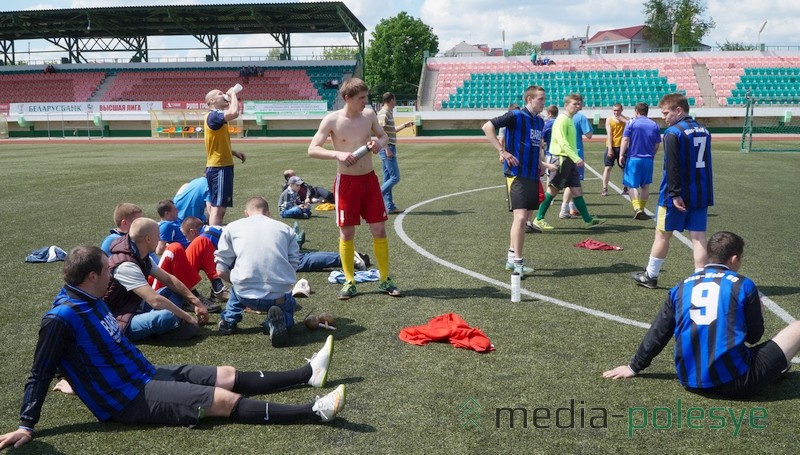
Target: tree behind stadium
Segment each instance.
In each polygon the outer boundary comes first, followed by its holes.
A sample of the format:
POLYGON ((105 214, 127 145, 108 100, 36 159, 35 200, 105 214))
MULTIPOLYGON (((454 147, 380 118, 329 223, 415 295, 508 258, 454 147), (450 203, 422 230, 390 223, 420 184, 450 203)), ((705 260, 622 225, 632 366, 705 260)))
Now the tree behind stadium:
POLYGON ((528 56, 536 50, 537 54, 541 54, 541 47, 538 45, 536 45, 529 41, 518 41, 513 43, 507 55, 510 56, 528 56))
POLYGON ((705 19, 703 15, 707 6, 700 0, 647 0, 643 3, 646 29, 644 33, 645 38, 652 43, 655 48, 671 49, 673 28, 677 22, 677 28, 675 32, 675 43, 683 50, 689 50, 698 48, 704 36, 716 26, 712 18, 705 19))
POLYGON ((410 16, 405 12, 401 12, 396 16, 381 20, 372 33, 370 44, 366 52, 365 63, 365 80, 376 94, 388 91, 399 93, 417 92, 415 88, 419 83, 422 66, 424 62, 424 52, 428 50, 429 56, 434 56, 438 51, 438 38, 433 32, 432 28, 420 20, 410 16))

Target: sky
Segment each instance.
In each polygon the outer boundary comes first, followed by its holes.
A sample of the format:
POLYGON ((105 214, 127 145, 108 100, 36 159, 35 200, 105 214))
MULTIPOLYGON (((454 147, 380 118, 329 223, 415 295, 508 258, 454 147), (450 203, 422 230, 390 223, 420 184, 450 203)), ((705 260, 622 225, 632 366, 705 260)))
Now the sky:
MULTIPOLYGON (((516 41, 529 41, 535 43, 585 35, 588 25, 590 37, 599 31, 644 24, 643 5, 645 0, 617 0, 610 2, 575 0, 566 2, 534 0, 506 0, 495 3, 484 0, 344 0, 345 4, 367 28, 366 38, 368 42, 376 25, 383 19, 392 17, 403 11, 429 25, 439 39, 439 51, 443 52, 461 42, 508 48, 516 41), (605 10, 600 5, 614 5, 614 10, 605 10)), ((704 44, 715 46, 729 41, 755 45, 759 38, 758 31, 767 20, 759 41, 769 46, 800 46, 800 36, 795 29, 797 20, 800 16, 800 0, 766 0, 763 8, 745 5, 739 0, 706 0, 706 15, 716 21, 716 26, 703 40, 704 44)), ((15 0, 13 10, 83 8, 123 6, 134 6, 251 3, 285 3, 289 1, 174 0, 158 1, 122 0, 15 0)), ((292 35, 292 46, 354 45, 349 34, 292 35)), ((232 46, 276 46, 270 35, 255 36, 225 36, 220 38, 220 47, 232 46)), ((174 38, 151 37, 147 41, 152 56, 159 54, 155 49, 167 47, 200 47, 193 38, 183 38, 177 43, 174 38)), ((227 51, 220 49, 222 55, 263 55, 263 51, 233 50, 227 51)), ((202 48, 196 50, 171 52, 199 58, 206 53, 202 48)), ((32 41, 29 46, 33 50, 53 47, 44 41, 32 41)), ((322 49, 293 49, 293 55, 319 53, 322 49)), ((27 49, 27 41, 16 42, 16 51, 24 53, 27 49)), ((4 2, 3 11, 11 11, 9 2, 4 2)), ((108 56, 122 57, 118 52, 108 56)))

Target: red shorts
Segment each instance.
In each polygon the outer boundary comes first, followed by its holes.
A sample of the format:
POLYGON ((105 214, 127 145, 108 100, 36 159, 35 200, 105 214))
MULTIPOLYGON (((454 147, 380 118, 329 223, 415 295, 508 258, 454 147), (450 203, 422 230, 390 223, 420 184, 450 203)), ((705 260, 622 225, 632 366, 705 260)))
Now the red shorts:
POLYGON ((388 219, 385 206, 377 176, 374 172, 356 176, 350 175, 338 174, 334 183, 335 202, 338 226, 358 226, 362 217, 368 224, 383 222, 388 219))
POLYGON ((540 205, 544 200, 545 196, 543 185, 540 177, 538 180, 538 201, 540 205))
MULTIPOLYGON (((179 242, 171 242, 167 247, 161 257, 159 264, 159 268, 174 276, 191 290, 202 280, 199 274, 188 261, 185 250, 179 242)), ((165 287, 165 284, 153 279, 152 277, 148 277, 148 281, 155 290, 165 287)))
POLYGON ((214 256, 216 248, 211 240, 207 236, 200 235, 193 240, 185 250, 186 257, 189 263, 196 272, 204 271, 210 281, 218 277, 214 256))

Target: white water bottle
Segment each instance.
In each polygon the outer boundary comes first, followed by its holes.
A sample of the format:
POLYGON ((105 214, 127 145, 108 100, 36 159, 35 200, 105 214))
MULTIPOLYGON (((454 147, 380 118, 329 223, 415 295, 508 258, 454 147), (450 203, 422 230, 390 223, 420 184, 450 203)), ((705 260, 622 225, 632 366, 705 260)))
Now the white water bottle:
POLYGON ((511 302, 516 303, 521 302, 521 277, 519 273, 514 272, 511 276, 511 302))
POLYGON ((368 145, 363 145, 355 151, 354 150, 353 155, 357 160, 368 154, 370 151, 368 145))
MULTIPOLYGON (((236 85, 232 87, 233 92, 234 92, 237 94, 242 91, 243 88, 241 84, 237 83, 236 85)), ((228 94, 227 93, 223 96, 226 101, 230 101, 230 98, 228 94)))

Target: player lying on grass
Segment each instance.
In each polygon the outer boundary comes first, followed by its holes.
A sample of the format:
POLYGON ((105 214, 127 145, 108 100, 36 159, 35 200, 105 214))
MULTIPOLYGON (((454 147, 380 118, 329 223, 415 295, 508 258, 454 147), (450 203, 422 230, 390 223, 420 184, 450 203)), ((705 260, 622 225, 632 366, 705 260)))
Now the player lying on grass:
POLYGON ((195 425, 204 417, 225 417, 234 422, 260 424, 298 421, 325 422, 332 420, 345 404, 344 384, 323 397, 302 405, 286 405, 256 400, 242 396, 268 393, 287 387, 305 383, 317 388, 324 386, 333 349, 333 338, 329 336, 324 347, 303 367, 283 372, 241 372, 230 366, 213 367, 193 365, 154 366, 145 357, 123 334, 101 297, 106 292, 110 278, 108 259, 100 249, 92 246, 78 246, 71 251, 65 261, 63 270, 65 282, 51 309, 42 319, 31 375, 26 383, 18 429, 0 436, 0 450, 9 446, 20 447, 31 440, 51 381, 58 369, 64 374, 75 392, 98 420, 138 424, 195 425))
POLYGON ((633 377, 648 366, 675 335, 674 359, 679 383, 691 391, 700 391, 732 398, 747 398, 757 393, 787 370, 790 361, 800 349, 800 321, 794 322, 779 332, 774 338, 754 346, 764 332, 762 309, 759 293, 753 281, 738 273, 742 263, 744 241, 738 235, 725 231, 716 233, 708 240, 707 251, 708 264, 671 289, 663 306, 630 363, 602 373, 603 377, 613 379, 633 377))

